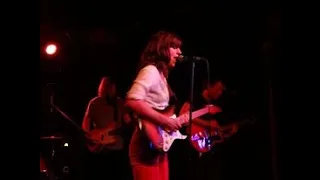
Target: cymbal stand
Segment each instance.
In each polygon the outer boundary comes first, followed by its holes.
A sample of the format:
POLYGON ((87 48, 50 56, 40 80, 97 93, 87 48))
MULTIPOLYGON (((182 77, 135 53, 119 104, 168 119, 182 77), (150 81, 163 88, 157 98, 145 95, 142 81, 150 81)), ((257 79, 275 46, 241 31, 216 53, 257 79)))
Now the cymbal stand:
MULTIPOLYGON (((50 97, 50 103, 49 101, 50 107, 50 112, 52 115, 53 111, 54 97, 54 92, 53 88, 51 88, 50 97)), ((51 159, 53 162, 55 154, 55 149, 54 142, 55 141, 51 140, 51 159)), ((52 85, 57 85, 57 83, 48 83, 47 86, 52 85)))
POLYGON ((65 119, 69 120, 72 124, 73 125, 80 131, 83 133, 87 133, 85 132, 84 132, 82 128, 73 120, 64 112, 54 103, 54 93, 52 90, 50 97, 50 110, 52 114, 54 110, 55 111, 56 111, 60 113, 60 115, 62 115, 65 119))

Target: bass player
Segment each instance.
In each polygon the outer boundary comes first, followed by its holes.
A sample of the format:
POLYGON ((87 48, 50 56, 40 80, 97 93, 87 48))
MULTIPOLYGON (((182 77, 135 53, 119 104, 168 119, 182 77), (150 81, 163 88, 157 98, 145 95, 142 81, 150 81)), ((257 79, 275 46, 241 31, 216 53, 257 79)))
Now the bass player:
POLYGON ((124 126, 123 122, 127 124, 131 121, 130 117, 124 108, 124 104, 121 99, 117 95, 116 85, 110 77, 102 77, 98 90, 98 95, 89 101, 82 124, 82 128, 87 134, 87 146, 88 152, 85 165, 86 177, 85 179, 95 180, 96 179, 109 179, 114 177, 117 179, 123 177, 129 169, 126 158, 126 151, 123 138, 120 131, 116 132, 124 126), (111 139, 108 143, 97 141, 96 137, 100 138, 111 139), (110 135, 106 132, 112 132, 113 129, 115 133, 110 135))

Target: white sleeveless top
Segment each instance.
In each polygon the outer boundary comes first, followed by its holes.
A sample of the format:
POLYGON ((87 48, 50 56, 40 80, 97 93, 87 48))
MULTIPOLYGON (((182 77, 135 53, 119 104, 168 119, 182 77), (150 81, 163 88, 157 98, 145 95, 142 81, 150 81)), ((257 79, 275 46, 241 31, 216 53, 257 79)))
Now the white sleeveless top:
POLYGON ((153 108, 155 109, 162 110, 166 108, 169 104, 169 94, 167 81, 163 74, 161 72, 161 75, 155 65, 148 65, 146 66, 140 70, 130 89, 127 93, 127 98, 130 99, 143 100, 147 103, 153 108))

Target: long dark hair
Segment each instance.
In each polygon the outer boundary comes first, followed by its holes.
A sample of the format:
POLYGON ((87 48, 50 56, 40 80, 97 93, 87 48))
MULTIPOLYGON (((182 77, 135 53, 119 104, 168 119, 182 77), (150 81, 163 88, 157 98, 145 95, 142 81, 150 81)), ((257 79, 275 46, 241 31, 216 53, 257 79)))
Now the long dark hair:
POLYGON ((117 87, 116 86, 115 82, 113 78, 109 76, 103 76, 101 79, 98 89, 98 96, 100 97, 104 97, 104 98, 108 104, 112 104, 114 103, 117 96, 117 91, 116 89, 116 94, 112 97, 107 93, 108 89, 112 87, 113 86, 117 87))
POLYGON ((166 78, 168 77, 168 64, 170 61, 170 55, 169 48, 171 47, 180 48, 182 44, 182 41, 180 37, 176 34, 171 32, 163 31, 159 31, 152 36, 145 48, 141 56, 140 61, 138 67, 138 71, 142 69, 144 67, 151 64, 156 66, 159 71, 163 73, 166 78))

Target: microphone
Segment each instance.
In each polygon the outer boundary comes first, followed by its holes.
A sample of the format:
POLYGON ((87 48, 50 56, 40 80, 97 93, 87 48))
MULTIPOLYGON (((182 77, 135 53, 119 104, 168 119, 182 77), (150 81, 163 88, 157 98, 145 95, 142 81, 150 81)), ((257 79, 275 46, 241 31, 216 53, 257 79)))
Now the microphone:
POLYGON ((177 61, 181 62, 184 61, 191 61, 189 60, 194 61, 203 61, 201 60, 207 61, 207 58, 198 56, 188 56, 180 55, 177 59, 177 61))

